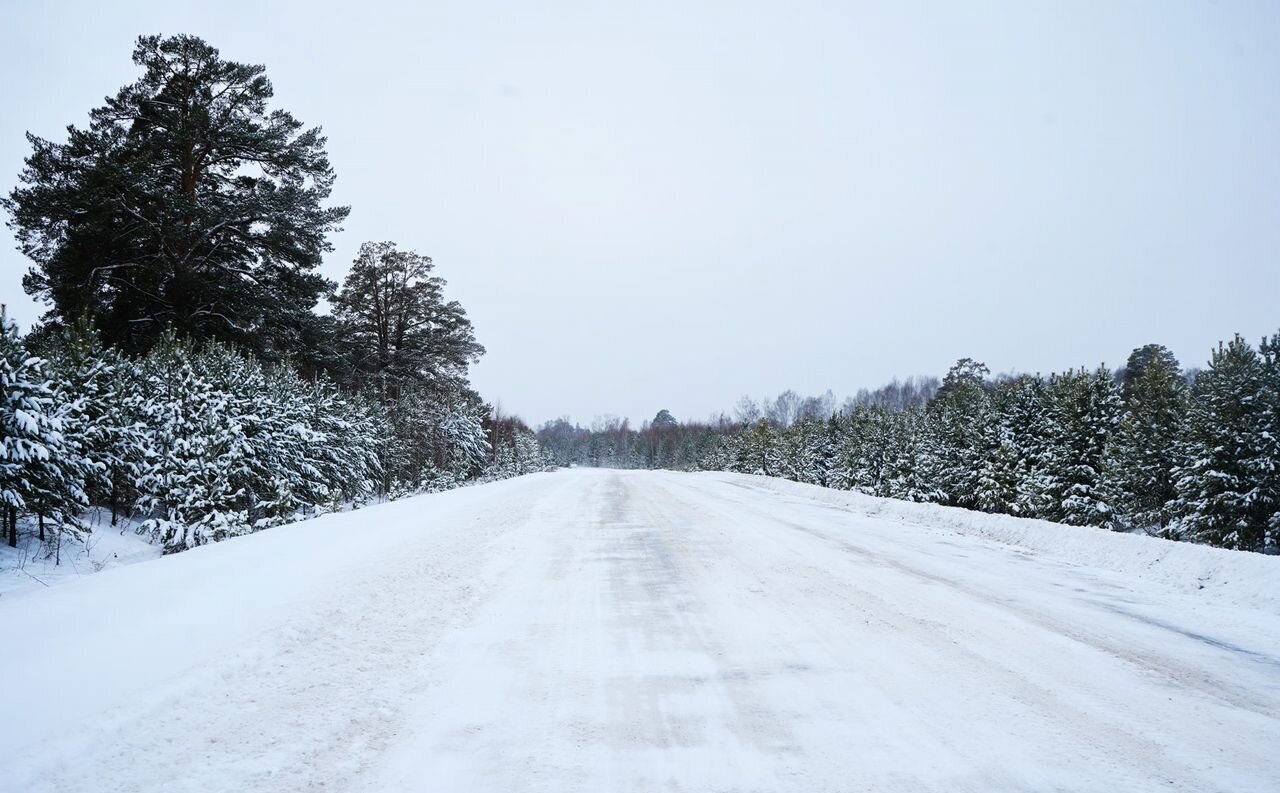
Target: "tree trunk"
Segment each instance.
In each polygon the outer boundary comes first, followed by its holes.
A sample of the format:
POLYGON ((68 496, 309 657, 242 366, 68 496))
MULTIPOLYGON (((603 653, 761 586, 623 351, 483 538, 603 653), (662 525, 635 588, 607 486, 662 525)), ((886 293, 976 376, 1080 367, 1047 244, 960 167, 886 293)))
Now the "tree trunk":
POLYGON ((44 515, 42 511, 38 513, 39 538, 42 543, 46 540, 44 515))
POLYGON ((8 543, 10 547, 17 547, 16 514, 16 507, 9 506, 7 510, 8 528, 8 543))

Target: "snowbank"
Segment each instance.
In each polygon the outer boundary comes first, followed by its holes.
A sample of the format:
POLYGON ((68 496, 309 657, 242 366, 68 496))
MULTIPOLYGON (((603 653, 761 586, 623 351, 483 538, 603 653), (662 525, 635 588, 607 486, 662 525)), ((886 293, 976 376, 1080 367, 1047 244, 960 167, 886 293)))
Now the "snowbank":
POLYGON ((66 536, 57 558, 52 549, 38 539, 33 528, 20 522, 20 529, 24 529, 15 548, 0 543, 0 598, 7 599, 123 565, 159 558, 163 550, 136 533, 136 523, 128 522, 116 527, 111 526, 108 515, 96 511, 87 517, 91 530, 80 541, 66 536))
POLYGON ((991 514, 933 504, 915 503, 754 475, 704 472, 703 476, 782 495, 796 497, 874 517, 896 521, 928 530, 942 530, 978 537, 1048 555, 1073 563, 1153 581, 1218 602, 1280 611, 1280 557, 1229 550, 1147 536, 1114 532, 1099 528, 1071 526, 1046 521, 991 514))

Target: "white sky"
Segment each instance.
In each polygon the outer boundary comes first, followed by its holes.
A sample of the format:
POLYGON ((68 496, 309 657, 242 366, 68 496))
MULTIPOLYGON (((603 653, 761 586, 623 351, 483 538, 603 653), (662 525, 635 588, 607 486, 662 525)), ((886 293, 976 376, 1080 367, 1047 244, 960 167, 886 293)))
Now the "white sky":
MULTIPOLYGON (((472 377, 482 394, 535 422, 566 413, 586 423, 596 414, 628 415, 637 423, 665 406, 682 419, 728 410, 742 393, 853 391, 902 374, 942 374, 958 356, 978 357, 995 370, 1044 371, 1123 360, 1132 347, 1155 340, 1198 366, 1216 341, 1238 330, 1253 340, 1280 327, 1280 4, 1219 2, 903 3, 611 3, 320 3, 30 2, 0 1, 0 190, 12 190, 26 152, 25 130, 51 138, 138 74, 128 57, 138 33, 199 34, 232 59, 266 64, 280 106, 326 131, 338 179, 334 199, 354 208, 324 271, 339 280, 362 240, 389 239, 433 257, 490 351, 472 377)), ((24 327, 40 313, 19 287, 26 265, 6 228, 0 235, 0 296, 24 327)))

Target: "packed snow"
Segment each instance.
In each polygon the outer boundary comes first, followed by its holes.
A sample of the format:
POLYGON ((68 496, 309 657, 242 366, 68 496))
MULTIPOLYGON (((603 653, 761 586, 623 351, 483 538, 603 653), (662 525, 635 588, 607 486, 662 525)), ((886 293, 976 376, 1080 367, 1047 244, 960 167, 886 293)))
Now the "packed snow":
POLYGON ((324 790, 431 791, 1121 790, 1272 791, 1280 788, 1274 752, 1280 728, 1280 559, 1145 538, 870 498, 750 476, 574 469, 413 498, 328 516, 0 598, 0 629, 10 642, 0 664, 6 688, 0 791, 191 791, 324 790))
POLYGON ((908 523, 921 530, 937 530, 983 537, 1071 562, 1120 573, 1125 576, 1159 581, 1178 590, 1200 592, 1200 600, 1280 611, 1280 559, 1137 534, 1116 532, 1089 526, 1073 526, 1041 520, 1032 520, 829 489, 771 477, 704 473, 722 481, 819 502, 886 519, 908 523))

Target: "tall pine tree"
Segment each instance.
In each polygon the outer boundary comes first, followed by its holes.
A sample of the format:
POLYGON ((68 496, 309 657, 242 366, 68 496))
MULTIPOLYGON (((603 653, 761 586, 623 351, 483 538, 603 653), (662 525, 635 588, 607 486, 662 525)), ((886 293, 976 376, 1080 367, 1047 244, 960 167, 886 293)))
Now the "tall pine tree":
POLYGON ((322 321, 311 310, 332 285, 316 272, 329 245, 325 236, 347 216, 347 208, 323 206, 335 181, 319 128, 306 129, 286 111, 268 107, 274 91, 261 66, 224 60, 216 49, 195 36, 141 36, 132 57, 144 74, 91 112, 88 128, 68 127, 67 142, 58 143, 27 135, 32 148, 19 186, 4 201, 22 251, 36 263, 23 283, 30 294, 53 303, 52 319, 68 323, 88 314, 109 342, 139 347, 153 342, 166 327, 191 337, 225 339, 270 357, 305 356, 322 321))

